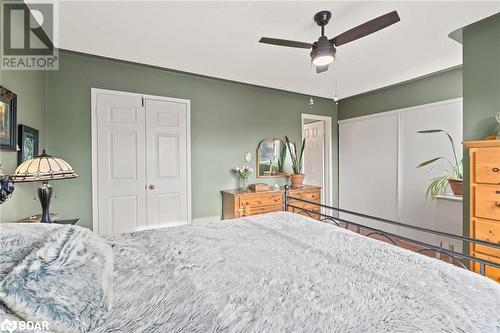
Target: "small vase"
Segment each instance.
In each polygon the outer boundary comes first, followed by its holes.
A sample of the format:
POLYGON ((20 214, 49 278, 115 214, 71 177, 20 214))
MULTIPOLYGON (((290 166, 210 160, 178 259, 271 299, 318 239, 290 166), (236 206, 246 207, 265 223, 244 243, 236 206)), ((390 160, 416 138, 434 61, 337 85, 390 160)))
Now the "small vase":
POLYGON ((240 191, 244 192, 248 192, 248 179, 241 178, 240 181, 241 184, 240 191))

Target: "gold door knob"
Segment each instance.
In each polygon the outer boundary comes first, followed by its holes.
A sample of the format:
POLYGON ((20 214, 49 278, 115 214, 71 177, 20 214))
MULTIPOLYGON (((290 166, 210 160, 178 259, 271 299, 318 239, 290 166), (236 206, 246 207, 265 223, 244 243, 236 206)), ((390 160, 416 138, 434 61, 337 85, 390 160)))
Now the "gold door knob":
POLYGON ((155 189, 155 185, 153 184, 151 184, 148 186, 149 190, 154 190, 155 189))

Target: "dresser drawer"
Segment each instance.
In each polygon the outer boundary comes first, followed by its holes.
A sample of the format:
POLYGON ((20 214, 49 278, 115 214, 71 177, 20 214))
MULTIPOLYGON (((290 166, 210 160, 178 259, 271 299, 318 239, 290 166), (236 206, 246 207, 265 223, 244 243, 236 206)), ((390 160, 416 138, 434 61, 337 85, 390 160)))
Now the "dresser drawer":
MULTIPOLYGON (((500 269, 490 266, 485 266, 485 275, 495 281, 500 283, 500 269)), ((475 254, 476 257, 498 263, 500 263, 500 258, 479 254, 475 254)), ((473 264, 473 269, 476 273, 480 273, 480 264, 475 262, 473 264)))
POLYGON ((279 206, 254 207, 256 208, 248 209, 244 209, 240 210, 240 216, 242 217, 256 215, 270 212, 283 211, 284 207, 282 205, 278 205, 279 206))
POLYGON ((500 186, 494 186, 478 185, 473 187, 474 195, 474 210, 473 214, 477 217, 498 220, 500 220, 500 186))
MULTIPOLYGON (((320 197, 320 191, 316 190, 312 190, 314 191, 306 191, 298 192, 290 191, 289 196, 297 198, 315 202, 320 202, 321 198, 320 197)), ((291 202, 294 200, 292 199, 289 201, 291 202)))
POLYGON ((500 184, 500 147, 491 147, 487 148, 482 148, 474 152, 473 159, 474 157, 474 182, 479 183, 496 184, 500 184))
MULTIPOLYGON (((493 243, 500 244, 500 221, 492 221, 488 220, 474 219, 472 223, 473 223, 473 229, 474 231, 473 238, 486 241, 493 243)), ((500 249, 497 249, 490 247, 477 244, 474 247, 474 251, 480 252, 485 254, 494 256, 500 258, 500 249)))
POLYGON ((242 196, 240 199, 240 203, 239 208, 244 209, 254 208, 266 206, 279 205, 283 203, 283 194, 280 192, 274 192, 272 193, 254 194, 242 196))

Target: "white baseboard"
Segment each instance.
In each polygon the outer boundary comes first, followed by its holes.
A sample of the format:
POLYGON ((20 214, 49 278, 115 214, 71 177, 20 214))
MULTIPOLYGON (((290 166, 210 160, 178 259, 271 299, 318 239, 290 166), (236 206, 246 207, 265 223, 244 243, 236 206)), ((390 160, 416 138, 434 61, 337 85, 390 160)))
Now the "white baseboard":
POLYGON ((163 228, 174 227, 184 225, 188 224, 187 223, 183 223, 179 222, 180 223, 157 224, 154 225, 140 226, 135 229, 135 231, 141 231, 146 230, 163 228))
POLYGON ((211 217, 193 218, 192 220, 192 224, 204 224, 214 222, 219 222, 221 221, 221 217, 219 216, 209 216, 211 217))

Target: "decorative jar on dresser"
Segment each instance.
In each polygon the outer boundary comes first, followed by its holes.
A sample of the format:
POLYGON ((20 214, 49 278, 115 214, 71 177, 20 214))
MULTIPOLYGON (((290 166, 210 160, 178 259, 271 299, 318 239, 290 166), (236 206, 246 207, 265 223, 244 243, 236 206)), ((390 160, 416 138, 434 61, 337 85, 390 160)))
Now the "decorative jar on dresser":
MULTIPOLYGON (((470 168, 470 237, 498 244, 500 244, 500 140, 483 140, 481 141, 474 141, 464 142, 464 145, 469 148, 470 168)), ((471 255, 490 261, 500 263, 500 249, 480 245, 471 244, 470 249, 471 255)), ((493 267, 485 266, 485 275, 500 283, 500 269, 493 267)), ((479 263, 474 263, 473 270, 479 273, 480 267, 479 263)))
MULTIPOLYGON (((273 190, 258 192, 246 192, 238 190, 227 190, 221 191, 222 195, 222 219, 229 219, 254 215, 284 210, 284 189, 280 187, 280 190, 273 190)), ((321 202, 321 187, 306 185, 302 189, 289 189, 289 196, 319 203, 321 202)), ((301 202, 295 202, 291 199, 289 203, 299 207, 318 212, 319 208, 318 206, 301 202)), ((299 211, 290 207, 290 211, 299 211)), ((312 216, 316 218, 318 216, 312 216)))

